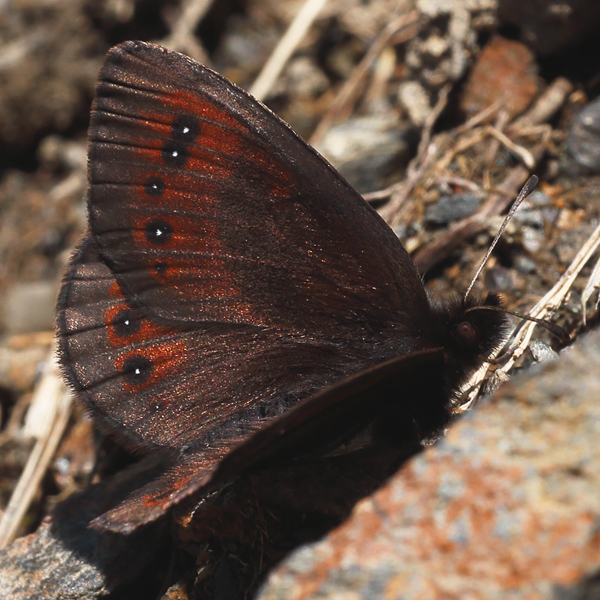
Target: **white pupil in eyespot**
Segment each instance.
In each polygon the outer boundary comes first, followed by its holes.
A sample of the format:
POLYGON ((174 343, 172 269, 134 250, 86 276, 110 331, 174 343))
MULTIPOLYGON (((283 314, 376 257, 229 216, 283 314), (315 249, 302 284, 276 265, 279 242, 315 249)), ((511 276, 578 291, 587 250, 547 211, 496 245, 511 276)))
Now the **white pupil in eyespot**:
POLYGON ((173 151, 172 154, 172 155, 175 159, 178 155, 178 151, 173 151))
POLYGON ((183 127, 183 133, 186 134, 191 130, 187 127, 183 127))

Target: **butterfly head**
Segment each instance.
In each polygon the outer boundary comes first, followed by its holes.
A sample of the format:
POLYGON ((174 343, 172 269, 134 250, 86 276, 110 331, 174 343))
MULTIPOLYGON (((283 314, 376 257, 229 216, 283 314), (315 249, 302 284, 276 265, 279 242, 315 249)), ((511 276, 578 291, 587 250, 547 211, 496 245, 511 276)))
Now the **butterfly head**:
POLYGON ((456 392, 481 365, 492 357, 501 346, 507 335, 509 327, 509 320, 504 308, 503 300, 498 294, 490 293, 482 298, 471 296, 465 300, 457 299, 435 307, 434 312, 437 318, 438 329, 445 356, 447 388, 451 392, 456 392))

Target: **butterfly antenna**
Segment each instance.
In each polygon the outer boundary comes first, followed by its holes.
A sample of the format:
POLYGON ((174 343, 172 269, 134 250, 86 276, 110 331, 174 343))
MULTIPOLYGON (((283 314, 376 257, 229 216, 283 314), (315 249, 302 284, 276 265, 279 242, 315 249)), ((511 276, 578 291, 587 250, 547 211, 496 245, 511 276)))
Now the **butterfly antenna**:
POLYGON ((533 192, 538 182, 538 176, 532 175, 523 186, 505 218, 499 230, 491 244, 485 256, 477 270, 465 294, 463 302, 466 302, 475 283, 480 274, 508 224, 523 200, 533 192))
POLYGON ((549 331, 553 335, 557 337, 565 346, 571 342, 570 335, 561 327, 551 322, 542 319, 508 310, 502 307, 490 305, 472 307, 466 310, 464 314, 474 311, 488 310, 500 312, 504 314, 509 314, 522 320, 511 335, 514 337, 524 325, 528 321, 533 322, 540 325, 549 331))

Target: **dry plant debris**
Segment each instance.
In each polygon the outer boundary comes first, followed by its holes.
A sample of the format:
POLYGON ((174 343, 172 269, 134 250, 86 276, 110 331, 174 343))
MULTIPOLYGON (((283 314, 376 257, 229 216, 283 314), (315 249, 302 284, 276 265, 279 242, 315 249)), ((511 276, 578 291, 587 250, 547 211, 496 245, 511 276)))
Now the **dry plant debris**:
MULTIPOLYGON (((598 323, 599 262, 589 265, 599 243, 600 184, 597 174, 579 168, 566 153, 565 142, 572 117, 586 102, 590 79, 552 64, 519 41, 497 33, 507 20, 505 1, 497 13, 496 2, 446 3, 376 0, 369 3, 315 0, 275 2, 245 1, 241 11, 207 0, 185 0, 155 7, 130 0, 102 3, 75 0, 62 6, 33 1, 0 12, 0 85, 6 92, 0 95, 0 152, 6 160, 0 175, 0 290, 5 300, 25 289, 28 300, 26 314, 42 314, 56 289, 69 252, 84 227, 85 125, 97 69, 108 46, 130 36, 157 41, 207 63, 251 89, 313 141, 322 141, 341 121, 381 114, 400 131, 412 153, 409 162, 397 157, 395 170, 366 196, 401 236, 434 293, 443 294, 465 289, 501 215, 532 172, 541 177, 537 200, 526 207, 522 230, 512 225, 476 286, 504 293, 510 308, 556 319, 573 338, 598 323), (425 220, 428 208, 468 192, 478 198, 477 208, 468 216, 436 226, 425 220), (37 305, 25 285, 42 284, 37 305)), ((48 475, 62 437, 87 435, 86 454, 77 464, 92 463, 95 445, 80 410, 75 410, 52 365, 50 322, 31 332, 27 322, 9 311, 5 301, 0 344, 0 406, 3 412, 0 439, 1 497, 0 546, 36 529, 52 500, 80 490, 86 477, 48 475)), ((211 553, 184 539, 206 563, 197 587, 209 595, 224 577, 211 553)), ((131 460, 105 442, 94 478, 96 482, 131 460)), ((272 535, 279 521, 255 501, 239 522, 257 519, 263 536, 272 535)), ((521 362, 534 324, 519 329, 512 359, 498 370, 499 377, 521 362)), ((267 569, 287 552, 270 546, 262 564, 253 566, 253 591, 267 569)), ((230 514, 225 496, 206 501, 222 526, 230 514)), ((335 505, 330 522, 335 522, 352 507, 335 505)), ((188 597, 180 582, 172 588, 172 597, 188 597)), ((111 581, 104 581, 95 593, 112 593, 111 581)), ((243 562, 244 544, 228 553, 243 562)), ((46 521, 38 535, 53 536, 46 521)), ((563 36, 557 36, 555 51, 560 52, 563 36)), ((545 331, 540 338, 557 347, 545 331)), ((195 524, 207 534, 209 524, 195 524)))

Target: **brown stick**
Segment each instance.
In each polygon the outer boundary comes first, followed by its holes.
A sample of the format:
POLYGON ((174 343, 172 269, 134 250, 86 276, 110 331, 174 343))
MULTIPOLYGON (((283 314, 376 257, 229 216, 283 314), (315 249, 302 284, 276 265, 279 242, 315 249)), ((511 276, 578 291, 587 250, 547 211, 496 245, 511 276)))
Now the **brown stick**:
MULTIPOLYGON (((309 141, 313 145, 319 142, 325 133, 341 115, 350 114, 352 105, 359 92, 359 85, 367 74, 371 66, 383 49, 399 31, 414 26, 414 28, 408 30, 405 41, 416 35, 419 18, 417 11, 412 11, 392 21, 379 35, 373 43, 361 61, 354 70, 352 75, 344 84, 317 126, 309 141)), ((395 39, 395 43, 400 43, 395 39)))
MULTIPOLYGON (((420 250, 413 258, 416 266, 423 274, 448 257, 452 252, 466 241, 484 230, 490 218, 503 212, 508 206, 530 175, 530 171, 522 166, 516 166, 496 188, 499 192, 491 194, 476 213, 458 222, 432 242, 420 250)), ((547 140, 543 140, 531 153, 538 162, 542 157, 546 148, 547 140)))

